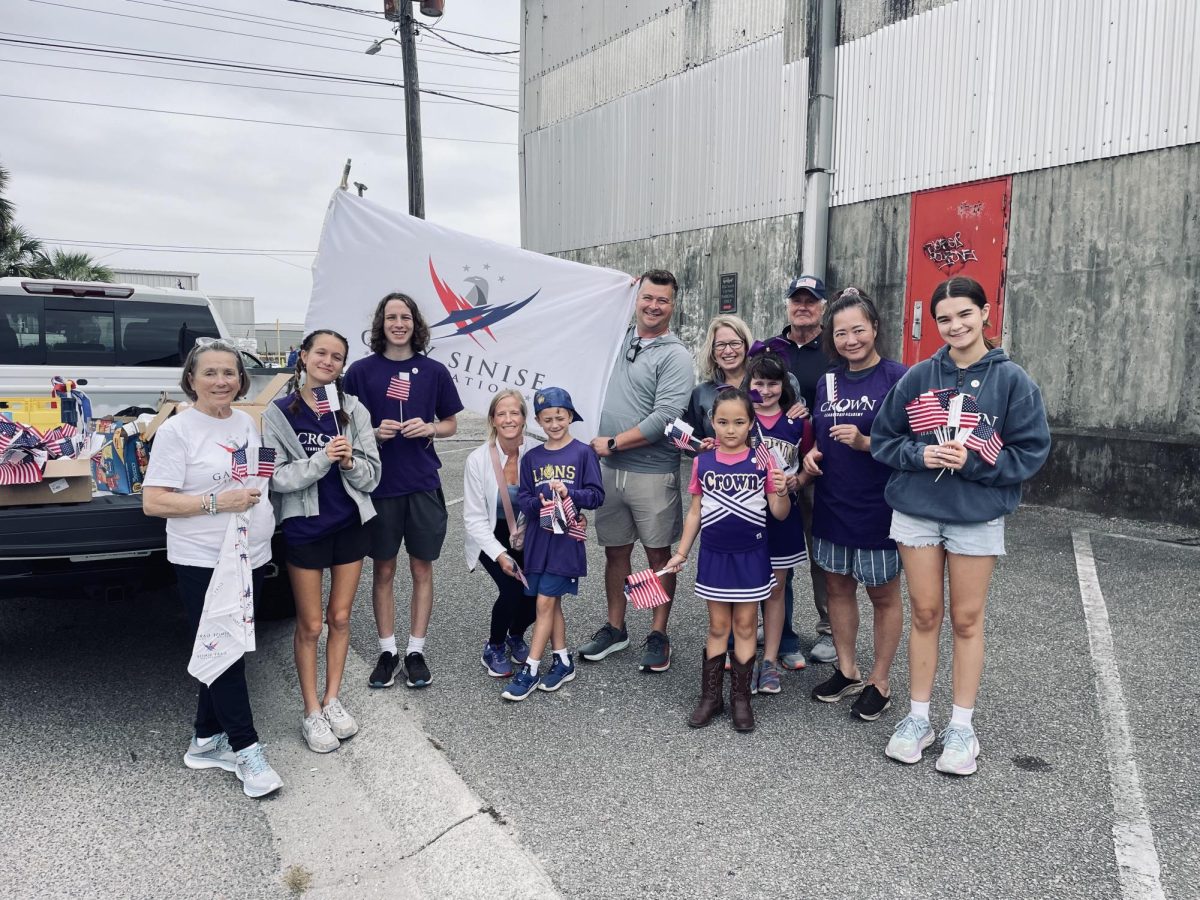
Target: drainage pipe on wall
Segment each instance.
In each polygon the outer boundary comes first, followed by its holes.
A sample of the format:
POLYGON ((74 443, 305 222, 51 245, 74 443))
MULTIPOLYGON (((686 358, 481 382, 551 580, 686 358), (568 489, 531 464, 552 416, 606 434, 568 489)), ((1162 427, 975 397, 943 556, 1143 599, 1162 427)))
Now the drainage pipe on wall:
POLYGON ((824 280, 826 275, 831 171, 832 164, 836 45, 837 33, 837 0, 810 0, 806 25, 809 54, 809 91, 806 140, 805 205, 802 222, 801 259, 803 273, 813 274, 824 280))

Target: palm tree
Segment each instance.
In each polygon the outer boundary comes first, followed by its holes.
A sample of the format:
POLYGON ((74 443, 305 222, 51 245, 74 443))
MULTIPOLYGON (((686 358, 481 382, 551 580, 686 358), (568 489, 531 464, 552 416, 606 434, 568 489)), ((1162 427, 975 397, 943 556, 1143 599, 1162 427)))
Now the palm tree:
POLYGON ((32 273, 34 277, 76 281, 111 282, 116 279, 112 270, 97 263, 89 254, 81 252, 66 252, 56 248, 51 255, 39 252, 32 273))
POLYGON ((0 232, 6 232, 12 225, 15 212, 15 208, 11 201, 7 200, 4 196, 7 189, 10 173, 0 165, 0 232))
POLYGON ((41 243, 21 227, 11 223, 0 228, 0 276, 39 277, 36 272, 43 256, 41 243))

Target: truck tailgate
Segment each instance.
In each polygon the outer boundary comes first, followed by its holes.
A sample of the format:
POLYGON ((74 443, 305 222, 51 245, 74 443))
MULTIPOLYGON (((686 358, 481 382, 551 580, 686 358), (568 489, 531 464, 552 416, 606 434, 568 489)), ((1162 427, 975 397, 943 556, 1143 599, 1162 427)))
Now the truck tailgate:
POLYGON ((0 560, 78 558, 93 555, 114 555, 165 548, 165 519, 147 517, 143 512, 140 495, 101 495, 88 503, 0 508, 0 560))

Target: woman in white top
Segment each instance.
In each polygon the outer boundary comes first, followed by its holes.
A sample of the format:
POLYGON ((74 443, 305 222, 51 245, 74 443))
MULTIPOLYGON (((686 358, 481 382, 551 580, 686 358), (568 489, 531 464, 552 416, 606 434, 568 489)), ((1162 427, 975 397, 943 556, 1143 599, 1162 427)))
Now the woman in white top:
MULTIPOLYGON (((258 430, 251 417, 231 404, 249 390, 249 378, 237 348, 222 340, 201 339, 186 357, 180 385, 193 404, 169 420, 156 433, 143 489, 143 508, 147 515, 167 518, 167 554, 176 571, 179 590, 193 632, 199 631, 207 590, 221 559, 233 515, 244 514, 246 532, 238 534, 253 573, 252 589, 257 594, 270 556, 275 517, 265 495, 265 481, 248 476, 246 451, 261 446, 258 430)), ((193 738, 183 761, 191 769, 217 768, 236 773, 247 796, 260 797, 279 789, 283 782, 267 761, 254 726, 245 674, 244 657, 240 656, 208 685, 201 683, 193 738)), ((202 644, 210 653, 219 651, 217 638, 202 644)))
POLYGON ((518 576, 523 557, 521 550, 513 548, 508 517, 518 515, 516 501, 520 457, 539 442, 523 434, 528 413, 526 402, 519 390, 507 389, 496 394, 489 405, 487 441, 469 455, 465 465, 463 513, 466 531, 465 556, 468 569, 474 571, 477 561, 482 564, 497 586, 498 595, 493 605, 489 637, 480 660, 490 675, 497 678, 512 676, 512 662, 523 665, 529 650, 522 636, 536 617, 535 598, 526 596, 518 576), (500 495, 501 481, 506 494, 500 495))

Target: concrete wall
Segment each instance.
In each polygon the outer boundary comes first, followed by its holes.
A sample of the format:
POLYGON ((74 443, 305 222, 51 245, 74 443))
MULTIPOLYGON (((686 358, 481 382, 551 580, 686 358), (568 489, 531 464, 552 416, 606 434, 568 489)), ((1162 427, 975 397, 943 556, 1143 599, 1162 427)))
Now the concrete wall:
POLYGON ((1200 525, 1200 316, 1200 145, 1194 145, 1027 173, 1014 178, 1009 250, 1006 323, 1011 352, 1041 386, 1056 441, 1051 461, 1029 493, 1033 500, 1095 511, 1200 525))

